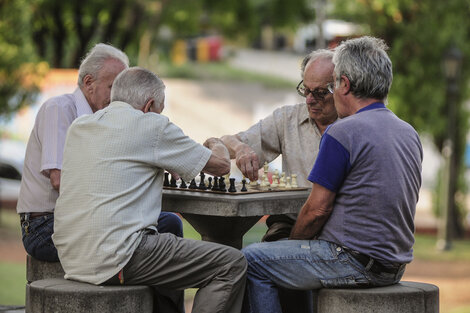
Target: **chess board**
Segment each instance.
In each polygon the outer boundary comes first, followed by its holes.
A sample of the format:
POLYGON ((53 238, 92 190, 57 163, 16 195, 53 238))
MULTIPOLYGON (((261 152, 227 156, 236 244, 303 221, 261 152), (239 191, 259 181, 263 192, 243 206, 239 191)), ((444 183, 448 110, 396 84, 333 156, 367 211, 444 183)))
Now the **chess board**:
POLYGON ((162 187, 167 190, 172 190, 190 192, 219 194, 232 195, 242 195, 260 193, 278 192, 295 191, 304 191, 309 189, 307 188, 299 187, 291 188, 269 187, 262 187, 259 185, 255 186, 251 186, 248 184, 246 184, 247 191, 241 192, 242 184, 240 183, 235 185, 237 192, 230 192, 226 191, 226 192, 215 190, 208 190, 194 189, 174 187, 162 187))

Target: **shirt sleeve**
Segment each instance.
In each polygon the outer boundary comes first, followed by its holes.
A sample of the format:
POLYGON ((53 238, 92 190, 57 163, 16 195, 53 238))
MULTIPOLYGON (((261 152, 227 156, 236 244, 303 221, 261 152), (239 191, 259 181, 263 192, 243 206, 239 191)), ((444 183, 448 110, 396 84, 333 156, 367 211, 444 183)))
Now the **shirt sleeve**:
POLYGON ((190 180, 198 175, 207 163, 212 153, 211 150, 196 142, 184 134, 182 130, 177 126, 170 122, 167 122, 162 131, 157 141, 155 153, 156 153, 157 166, 164 169, 176 172, 186 180, 190 180))
POLYGON ((260 160, 259 159, 261 165, 265 162, 270 162, 278 157, 282 152, 283 131, 284 123, 282 110, 278 109, 270 115, 252 126, 247 130, 237 134, 241 141, 250 146, 257 154, 260 160))
POLYGON ((45 109, 39 117, 38 126, 38 132, 39 140, 41 143, 41 161, 40 172, 47 177, 49 176, 49 170, 54 168, 61 169, 62 167, 63 155, 66 133, 74 118, 73 110, 68 105, 62 105, 54 100, 44 103, 45 109))
POLYGON ((321 140, 319 153, 313 168, 308 178, 312 183, 316 183, 334 192, 338 191, 348 173, 349 173, 351 167, 350 160, 350 154, 341 143, 327 133, 325 133, 321 140))

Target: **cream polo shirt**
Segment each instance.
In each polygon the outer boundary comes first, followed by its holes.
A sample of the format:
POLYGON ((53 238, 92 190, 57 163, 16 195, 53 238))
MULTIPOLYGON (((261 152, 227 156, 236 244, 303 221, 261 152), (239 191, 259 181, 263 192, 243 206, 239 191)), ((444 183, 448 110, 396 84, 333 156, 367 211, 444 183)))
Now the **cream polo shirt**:
POLYGON ((142 230, 146 228, 155 228, 161 209, 164 169, 176 172, 187 181, 195 177, 203 168, 208 161, 212 152, 188 137, 166 117, 155 113, 144 113, 123 102, 112 102, 108 107, 93 114, 81 117, 72 124, 68 132, 65 146, 60 193, 55 211, 53 240, 58 252, 61 263, 65 271, 65 278, 96 284, 104 282, 120 271, 128 262, 142 237, 142 230))
POLYGON ((35 124, 29 138, 27 146, 19 197, 17 207, 17 213, 38 212, 53 212, 58 195, 58 193, 51 185, 48 175, 50 169, 61 169, 64 145, 67 130, 71 124, 76 118, 86 114, 92 114, 93 112, 81 90, 78 87, 73 94, 67 94, 51 98, 42 105, 36 117, 35 124))
POLYGON ((310 119, 306 104, 298 104, 290 106, 284 106, 275 110, 272 114, 258 122, 247 130, 237 134, 241 141, 249 145, 258 155, 261 166, 265 161, 269 163, 282 154, 282 169, 288 177, 293 174, 297 174, 298 186, 312 188, 312 183, 307 179, 312 169, 319 151, 319 146, 321 138, 321 133, 314 121, 310 119))

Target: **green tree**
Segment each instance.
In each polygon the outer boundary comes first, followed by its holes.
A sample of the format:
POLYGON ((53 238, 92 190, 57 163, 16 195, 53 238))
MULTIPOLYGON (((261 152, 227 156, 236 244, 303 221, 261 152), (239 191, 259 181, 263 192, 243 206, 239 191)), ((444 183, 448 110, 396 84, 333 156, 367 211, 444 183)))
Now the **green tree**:
POLYGON ((4 116, 31 102, 35 95, 41 78, 47 70, 47 64, 43 63, 35 64, 34 52, 29 37, 29 16, 25 8, 27 5, 27 0, 2 0, 0 3, 0 115, 4 116))
MULTIPOLYGON (((432 0, 334 0, 335 16, 366 25, 372 35, 383 38, 390 47, 389 53, 394 65, 394 80, 389 99, 391 109, 399 116, 413 125, 419 132, 430 134, 436 146, 441 152, 447 133, 448 121, 447 117, 446 84, 442 66, 443 57, 449 47, 455 45, 464 53, 464 60, 459 88, 461 92, 458 100, 456 125, 458 138, 455 144, 457 174, 463 175, 464 169, 463 157, 465 148, 465 140, 468 129, 468 110, 463 104, 464 99, 468 99, 468 89, 470 74, 469 66, 470 46, 470 0, 450 0, 446 1, 432 0)), ((455 229, 461 230, 460 224, 455 220, 455 229)), ((455 190, 451 192, 452 199, 455 194, 455 190)))

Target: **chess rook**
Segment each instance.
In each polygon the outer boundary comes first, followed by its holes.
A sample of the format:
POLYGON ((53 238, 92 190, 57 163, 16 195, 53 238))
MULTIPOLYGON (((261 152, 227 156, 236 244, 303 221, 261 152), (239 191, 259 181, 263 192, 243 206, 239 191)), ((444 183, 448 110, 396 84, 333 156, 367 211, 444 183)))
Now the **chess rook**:
POLYGON ((235 178, 230 178, 229 181, 230 181, 230 185, 228 191, 231 192, 235 192, 237 191, 235 185, 235 178))
POLYGON ((163 186, 165 187, 169 187, 170 185, 169 178, 169 174, 170 173, 166 172, 164 174, 164 179, 163 186))

